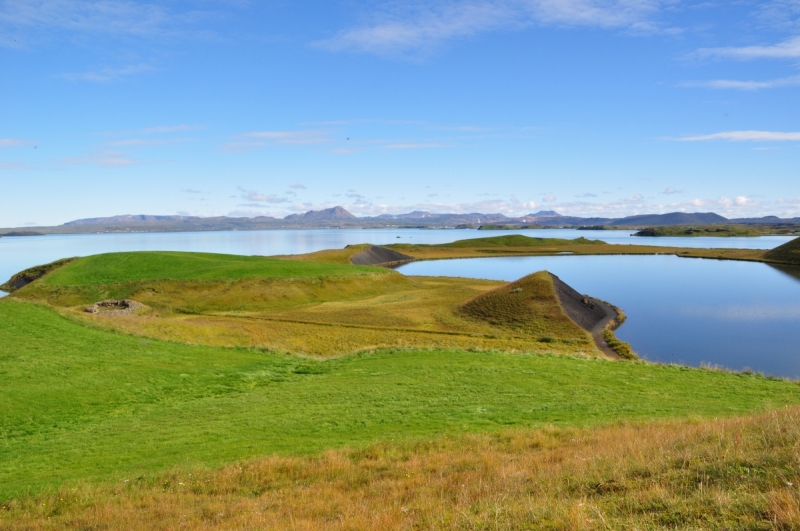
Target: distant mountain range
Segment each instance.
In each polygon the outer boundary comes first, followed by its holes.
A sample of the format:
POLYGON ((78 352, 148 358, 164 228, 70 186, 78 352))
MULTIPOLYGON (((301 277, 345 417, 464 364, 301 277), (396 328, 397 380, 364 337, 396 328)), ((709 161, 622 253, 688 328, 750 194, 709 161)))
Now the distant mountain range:
MULTIPOLYGON (((80 219, 54 227, 33 227, 28 230, 44 233, 148 232, 168 232, 234 230, 251 230, 305 228, 345 228, 418 227, 423 228, 446 227, 476 227, 489 224, 550 227, 607 226, 633 228, 682 225, 693 226, 717 224, 787 224, 800 225, 800 218, 779 218, 775 216, 752 218, 729 219, 712 212, 706 213, 692 213, 676 212, 664 214, 650 214, 613 218, 564 216, 552 210, 538 212, 515 218, 498 213, 440 214, 423 211, 417 211, 404 214, 388 214, 371 217, 357 217, 338 205, 334 208, 289 215, 282 219, 264 216, 250 218, 141 215, 124 215, 109 217, 80 219)), ((14 229, 0 230, 0 236, 14 229)))

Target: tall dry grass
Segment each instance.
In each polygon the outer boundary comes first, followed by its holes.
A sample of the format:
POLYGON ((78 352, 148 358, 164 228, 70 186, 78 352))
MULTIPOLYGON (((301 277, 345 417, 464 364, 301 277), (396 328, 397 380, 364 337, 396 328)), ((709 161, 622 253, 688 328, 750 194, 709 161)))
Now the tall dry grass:
POLYGON ((134 479, 111 486, 66 488, 45 496, 5 502, 0 511, 0 528, 6 530, 99 529, 163 530, 170 529, 285 529, 289 530, 426 529, 539 529, 594 530, 620 529, 789 530, 800 528, 800 406, 754 416, 699 422, 672 422, 583 429, 550 429, 514 431, 490 435, 467 435, 411 444, 382 443, 360 450, 339 450, 308 458, 270 458, 213 471, 177 472, 154 480, 134 479))

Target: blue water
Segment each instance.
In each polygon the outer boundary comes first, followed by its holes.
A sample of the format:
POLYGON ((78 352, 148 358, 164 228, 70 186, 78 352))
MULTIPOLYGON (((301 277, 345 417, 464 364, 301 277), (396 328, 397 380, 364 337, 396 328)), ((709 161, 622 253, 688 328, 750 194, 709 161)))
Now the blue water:
POLYGON ((655 256, 573 256, 461 259, 410 263, 397 269, 407 275, 458 276, 512 281, 536 271, 548 270, 579 291, 610 302, 624 310, 629 320, 617 331, 618 337, 630 343, 636 352, 647 360, 696 366, 707 364, 738 370, 748 369, 791 378, 800 378, 800 268, 778 268, 759 263, 690 259, 667 255, 655 256))
POLYGON ((233 231, 218 232, 54 235, 34 237, 14 237, 0 238, 0 284, 18 271, 66 257, 125 251, 152 250, 195 251, 252 255, 301 254, 325 249, 342 248, 347 245, 361 243, 386 244, 401 242, 414 243, 446 243, 461 239, 517 234, 538 237, 574 239, 582 236, 591 239, 599 239, 610 243, 666 246, 771 249, 787 241, 792 237, 725 238, 705 237, 681 238, 674 237, 654 238, 631 237, 632 231, 579 231, 572 229, 549 229, 509 231, 488 231, 441 229, 432 230, 420 229, 321 229, 309 230, 233 231))

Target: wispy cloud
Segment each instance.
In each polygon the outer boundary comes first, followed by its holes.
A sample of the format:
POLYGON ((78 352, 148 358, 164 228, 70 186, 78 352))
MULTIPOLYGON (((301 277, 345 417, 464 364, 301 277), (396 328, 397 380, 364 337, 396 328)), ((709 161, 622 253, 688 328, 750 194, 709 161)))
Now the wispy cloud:
POLYGON ((428 3, 420 2, 398 8, 396 4, 385 4, 381 12, 375 15, 376 22, 371 25, 344 30, 331 39, 314 42, 313 46, 336 51, 352 51, 388 55, 425 51, 445 41, 503 29, 516 30, 538 24, 584 26, 611 28, 627 28, 651 31, 655 29, 650 17, 659 11, 664 2, 660 0, 471 0, 458 2, 449 0, 444 2, 428 3))
POLYGON ((226 143, 223 147, 223 151, 235 153, 249 151, 261 147, 271 145, 290 145, 301 146, 314 145, 326 143, 331 141, 329 134, 325 131, 313 130, 302 130, 298 131, 268 131, 244 133, 237 136, 236 140, 226 143))
MULTIPOLYGON (((243 197, 247 200, 252 202, 265 203, 270 203, 274 204, 285 203, 289 202, 288 198, 278 196, 274 195, 263 194, 256 191, 243 191, 243 197)), ((255 206, 251 204, 249 205, 238 205, 240 206, 255 206)), ((254 205, 259 206, 261 205, 254 205)))
POLYGON ((720 57, 745 60, 766 58, 775 59, 788 59, 800 57, 800 36, 791 38, 780 43, 772 45, 763 45, 739 47, 731 47, 703 48, 696 51, 695 55, 702 57, 720 57))
POLYGON ((142 35, 160 33, 167 29, 174 17, 164 7, 151 3, 116 0, 51 0, 47 1, 35 0, 13 0, 0 3, 0 25, 14 28, 57 29, 85 32, 112 33, 142 35))
POLYGON ((29 167, 24 164, 18 162, 12 161, 0 161, 0 171, 18 171, 30 169, 29 167))
POLYGON ((164 126, 159 126, 146 128, 141 131, 144 134, 155 134, 170 133, 191 131, 203 129, 206 127, 202 125, 190 125, 182 124, 184 125, 164 126))
POLYGON ((684 190, 679 190, 675 189, 672 187, 668 187, 662 192, 660 192, 664 195, 671 195, 684 193, 684 190))
POLYGON ((104 145, 112 147, 153 147, 192 142, 197 139, 191 138, 171 138, 169 139, 129 139, 105 142, 104 145))
POLYGON ((448 144, 438 143, 417 143, 411 142, 409 143, 404 143, 388 144, 384 146, 386 149, 399 150, 422 149, 427 149, 447 147, 449 146, 448 144))
POLYGON ((133 75, 151 72, 157 70, 153 66, 143 63, 134 65, 130 65, 122 67, 106 67, 98 70, 78 73, 66 73, 62 76, 70 81, 82 81, 102 83, 116 81, 133 75))
POLYGON ((291 184, 289 187, 293 189, 306 189, 306 188, 303 184, 299 183, 293 183, 295 184, 291 184))
POLYGON ((0 138, 0 148, 5 148, 20 147, 29 145, 33 144, 33 141, 28 139, 12 138, 0 138))
MULTIPOLYGON (((715 199, 697 198, 685 201, 669 202, 658 202, 647 198, 640 193, 617 201, 592 202, 584 201, 559 202, 548 205, 548 209, 553 209, 562 214, 586 217, 596 217, 617 218, 631 215, 676 212, 704 212, 713 211, 727 217, 746 217, 764 215, 765 210, 774 206, 771 202, 759 201, 745 195, 741 195, 732 197, 722 196, 715 199)), ((788 213, 787 207, 792 207, 788 205, 781 205, 781 209, 788 213)))
POLYGON ((139 164, 140 161, 132 158, 123 152, 112 150, 99 151, 87 156, 81 157, 70 157, 58 159, 59 163, 65 165, 83 165, 96 166, 107 169, 112 169, 125 167, 139 164))
POLYGON ((747 80, 722 80, 696 81, 683 83, 679 86, 688 87, 698 87, 714 89, 728 89, 750 91, 766 89, 796 86, 800 85, 800 76, 794 76, 783 78, 763 81, 747 80))
POLYGON ((730 131, 705 135, 689 136, 678 138, 674 140, 689 142, 708 141, 722 140, 738 142, 751 141, 771 142, 780 141, 800 141, 800 132, 782 132, 760 131, 730 131))

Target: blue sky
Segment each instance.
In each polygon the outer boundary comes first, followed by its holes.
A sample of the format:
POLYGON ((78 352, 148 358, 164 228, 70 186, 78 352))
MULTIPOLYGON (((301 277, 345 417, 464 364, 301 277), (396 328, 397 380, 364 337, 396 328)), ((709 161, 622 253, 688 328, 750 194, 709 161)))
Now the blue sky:
POLYGON ((438 212, 498 212, 518 216, 544 209, 575 215, 619 216, 645 212, 715 211, 727 216, 800 215, 800 0, 710 2, 671 0, 261 1, 237 0, 161 1, 0 0, 0 180, 4 194, 0 227, 61 223, 78 218, 121 214, 274 215, 341 205, 360 216, 423 210, 438 212))

